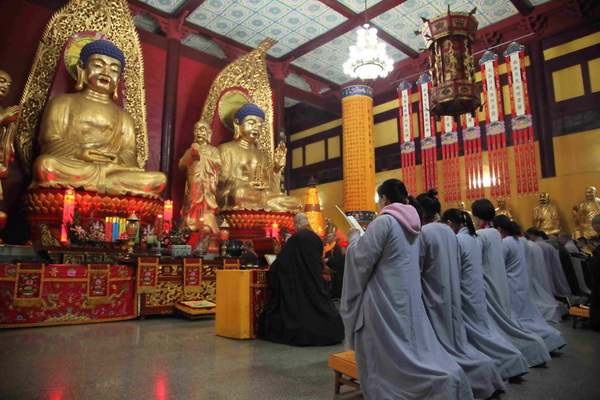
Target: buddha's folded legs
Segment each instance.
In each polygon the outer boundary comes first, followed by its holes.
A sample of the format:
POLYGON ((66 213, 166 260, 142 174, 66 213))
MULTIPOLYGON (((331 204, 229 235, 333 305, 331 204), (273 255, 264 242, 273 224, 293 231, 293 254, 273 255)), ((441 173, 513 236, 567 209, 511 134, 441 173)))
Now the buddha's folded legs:
POLYGON ((63 188, 67 187, 76 188, 82 188, 89 191, 119 195, 125 195, 129 194, 155 197, 163 190, 166 184, 166 176, 160 172, 148 172, 138 169, 115 164, 91 163, 67 158, 48 155, 41 155, 36 160, 33 166, 33 180, 31 188, 43 187, 48 188, 63 188))

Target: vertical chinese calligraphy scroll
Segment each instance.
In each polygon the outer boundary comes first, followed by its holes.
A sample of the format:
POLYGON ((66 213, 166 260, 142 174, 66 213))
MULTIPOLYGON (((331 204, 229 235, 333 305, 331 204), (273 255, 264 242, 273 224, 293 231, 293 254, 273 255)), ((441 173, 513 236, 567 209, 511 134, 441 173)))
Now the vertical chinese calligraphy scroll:
POLYGON ((342 91, 343 154, 344 209, 346 213, 361 211, 366 211, 371 213, 375 212, 375 163, 374 140, 373 97, 373 92, 370 87, 361 85, 346 86, 342 91))

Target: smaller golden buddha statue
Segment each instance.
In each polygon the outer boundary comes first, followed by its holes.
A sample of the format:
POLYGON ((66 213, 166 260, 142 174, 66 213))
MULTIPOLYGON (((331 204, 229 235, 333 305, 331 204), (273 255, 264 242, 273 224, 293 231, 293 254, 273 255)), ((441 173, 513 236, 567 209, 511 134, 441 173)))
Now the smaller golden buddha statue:
POLYGON ((596 215, 600 215, 600 198, 596 197, 596 188, 592 186, 585 188, 585 200, 577 205, 573 205, 573 211, 576 228, 573 234, 573 238, 576 239, 580 237, 585 237, 587 240, 597 235, 591 224, 593 219, 596 215))
POLYGON ((463 212, 467 212, 472 219, 472 215, 471 211, 467 210, 464 202, 463 201, 459 201, 458 204, 457 208, 461 211, 463 212))
POLYGON ((533 209, 533 226, 545 232, 548 235, 560 233, 560 220, 558 210, 555 205, 550 204, 550 198, 548 193, 542 192, 539 196, 540 204, 533 209))
POLYGON ((160 172, 148 172, 138 167, 136 160, 135 128, 133 119, 129 113, 113 102, 117 97, 120 78, 125 67, 125 57, 120 49, 107 40, 97 40, 87 44, 82 48, 77 66, 77 93, 58 95, 49 100, 44 111, 39 138, 41 147, 40 156, 34 161, 32 188, 45 187, 56 188, 82 188, 89 191, 119 195, 131 194, 152 197, 158 197, 166 185, 166 176, 160 172))
MULTIPOLYGON (((17 118, 20 112, 20 107, 16 105, 5 108, 0 106, 0 179, 4 179, 8 173, 8 167, 14 153, 13 138, 9 131, 9 127, 17 118)), ((12 82, 10 75, 4 71, 0 70, 0 101, 9 93, 12 82)), ((1 184, 0 187, 0 200, 3 199, 3 192, 1 184)))
POLYGON ((497 202, 498 206, 495 210, 496 215, 504 215, 508 217, 509 219, 513 220, 513 216, 512 216, 510 204, 507 198, 498 198, 497 202))
POLYGON ((214 233, 219 233, 219 226, 215 214, 218 210, 216 198, 216 193, 218 178, 218 171, 221 167, 221 158, 217 148, 209 144, 212 133, 208 123, 199 120, 194 126, 194 142, 179 161, 179 169, 187 171, 184 202, 181 211, 181 216, 191 231, 203 230, 206 226, 214 233))
POLYGON ((253 103, 248 103, 238 109, 234 116, 234 140, 218 146, 223 165, 219 176, 218 195, 219 208, 223 211, 234 210, 261 210, 273 212, 299 212, 301 205, 297 198, 290 197, 281 192, 280 183, 282 170, 285 165, 285 158, 287 150, 282 141, 275 151, 274 160, 269 160, 266 153, 257 148, 257 142, 265 116, 265 112, 253 103))

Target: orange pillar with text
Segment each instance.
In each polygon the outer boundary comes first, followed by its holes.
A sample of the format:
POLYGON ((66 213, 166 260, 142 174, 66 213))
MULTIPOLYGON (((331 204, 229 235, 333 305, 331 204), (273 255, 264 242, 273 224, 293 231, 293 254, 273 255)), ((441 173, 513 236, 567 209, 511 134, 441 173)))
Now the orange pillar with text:
POLYGON ((367 222, 373 219, 375 215, 375 162, 374 139, 373 96, 373 89, 364 85, 352 85, 342 89, 343 154, 344 211, 350 215, 354 215, 359 221, 367 222))

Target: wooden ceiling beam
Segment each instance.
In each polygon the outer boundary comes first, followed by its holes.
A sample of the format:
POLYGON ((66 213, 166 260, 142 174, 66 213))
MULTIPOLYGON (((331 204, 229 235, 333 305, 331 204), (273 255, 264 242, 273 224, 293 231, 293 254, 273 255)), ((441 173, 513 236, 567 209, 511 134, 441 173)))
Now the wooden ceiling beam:
POLYGON ((533 7, 530 6, 526 1, 522 0, 510 0, 511 4, 512 3, 522 16, 525 16, 529 14, 533 11, 533 7))
POLYGON ((313 94, 284 83, 282 93, 286 96, 301 102, 326 111, 337 116, 342 116, 341 102, 328 100, 322 96, 313 94))
POLYGON ((320 2, 329 8, 337 12, 343 16, 349 19, 355 16, 356 14, 354 11, 337 0, 319 0, 320 2))
POLYGON ((173 14, 173 18, 179 19, 187 10, 188 14, 188 15, 192 13, 201 5, 206 1, 204 0, 189 0, 191 1, 186 1, 182 3, 179 8, 176 9, 173 14))
POLYGON ((299 75, 303 75, 308 77, 314 80, 321 82, 331 88, 332 92, 340 89, 340 85, 332 82, 320 76, 308 71, 303 69, 300 67, 290 64, 288 68, 291 72, 293 72, 299 75))
POLYGON ((149 13, 149 14, 158 16, 164 18, 172 18, 172 15, 150 6, 147 4, 141 1, 137 0, 128 0, 128 3, 132 5, 149 13))

